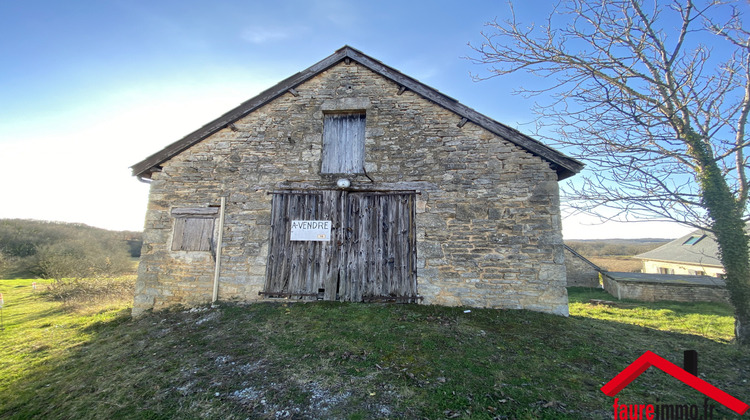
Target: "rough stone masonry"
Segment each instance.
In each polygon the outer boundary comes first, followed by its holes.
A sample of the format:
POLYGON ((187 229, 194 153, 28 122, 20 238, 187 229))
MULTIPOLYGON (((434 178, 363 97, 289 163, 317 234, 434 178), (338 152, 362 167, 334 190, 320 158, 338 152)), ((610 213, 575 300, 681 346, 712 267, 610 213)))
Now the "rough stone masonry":
POLYGON ((147 173, 152 178, 133 312, 136 316, 150 309, 158 310, 174 304, 189 306, 211 302, 215 262, 215 248, 208 251, 172 251, 175 222, 174 209, 217 206, 222 195, 226 200, 219 293, 220 301, 258 301, 264 284, 269 245, 272 191, 285 188, 336 188, 336 176, 320 174, 324 112, 365 111, 365 174, 349 177, 353 189, 416 190, 417 283, 424 304, 497 308, 525 309, 567 315, 568 308, 557 174, 550 162, 410 90, 354 60, 342 60, 160 164, 160 169, 147 173))

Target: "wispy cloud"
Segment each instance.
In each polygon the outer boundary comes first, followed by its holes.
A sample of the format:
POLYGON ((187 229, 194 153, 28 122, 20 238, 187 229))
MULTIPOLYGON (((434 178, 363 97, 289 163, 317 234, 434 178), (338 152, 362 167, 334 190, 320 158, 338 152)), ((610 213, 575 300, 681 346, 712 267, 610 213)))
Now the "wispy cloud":
POLYGON ((245 29, 241 35, 242 39, 253 44, 263 44, 269 42, 278 41, 290 38, 293 36, 294 30, 278 28, 257 26, 245 29))
POLYGON ((362 12, 356 7, 352 7, 352 3, 347 0, 318 0, 308 3, 311 7, 310 12, 317 18, 340 29, 345 28, 357 28, 363 23, 360 17, 362 12))

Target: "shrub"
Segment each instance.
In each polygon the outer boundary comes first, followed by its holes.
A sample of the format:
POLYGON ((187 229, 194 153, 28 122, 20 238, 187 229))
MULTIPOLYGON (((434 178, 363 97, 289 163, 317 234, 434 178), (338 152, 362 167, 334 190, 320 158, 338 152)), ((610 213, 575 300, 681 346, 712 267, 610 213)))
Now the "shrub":
POLYGON ((140 243, 140 232, 114 232, 79 224, 10 219, 0 220, 0 274, 4 277, 35 276, 59 280, 65 278, 111 277, 121 275, 132 270, 131 256, 140 243))
POLYGON ((123 276, 125 277, 111 278, 69 279, 56 281, 48 285, 46 291, 49 297, 55 300, 60 301, 70 306, 79 307, 91 307, 101 303, 122 302, 130 303, 132 300, 135 281, 135 276, 123 276))
POLYGON ((54 279, 59 281, 65 278, 77 279, 99 277, 113 277, 121 275, 131 270, 130 258, 124 244, 114 244, 107 242, 79 239, 41 246, 37 252, 35 274, 41 277, 54 279))

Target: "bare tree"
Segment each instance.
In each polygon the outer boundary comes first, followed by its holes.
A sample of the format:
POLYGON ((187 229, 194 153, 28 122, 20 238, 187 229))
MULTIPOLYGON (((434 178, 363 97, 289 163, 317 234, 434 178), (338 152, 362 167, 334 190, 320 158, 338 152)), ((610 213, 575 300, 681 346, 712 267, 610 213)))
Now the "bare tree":
POLYGON ((648 4, 641 0, 562 0, 541 26, 523 26, 513 13, 509 20, 488 22, 482 44, 472 46, 475 53, 471 60, 488 66, 489 78, 523 71, 543 78, 540 87, 518 91, 546 102, 536 105, 538 133, 587 163, 589 175, 568 185, 566 194, 576 199, 571 203, 582 211, 625 220, 630 218, 670 220, 711 231, 717 238, 731 301, 735 309, 735 333, 738 344, 750 344, 750 258, 745 224, 748 219, 748 170, 746 126, 750 112, 750 32, 743 25, 740 9, 748 4, 716 1, 699 4, 692 0, 680 0, 667 4, 654 0, 648 4))

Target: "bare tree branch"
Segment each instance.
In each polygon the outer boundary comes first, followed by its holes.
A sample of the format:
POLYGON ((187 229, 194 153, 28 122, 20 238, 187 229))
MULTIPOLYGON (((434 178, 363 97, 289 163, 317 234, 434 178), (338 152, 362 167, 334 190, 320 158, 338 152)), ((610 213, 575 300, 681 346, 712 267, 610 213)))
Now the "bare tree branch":
POLYGON ((544 78, 539 87, 517 89, 517 93, 537 99, 537 134, 587 163, 590 173, 569 183, 562 196, 573 209, 605 218, 667 220, 711 230, 716 234, 733 302, 737 311, 737 337, 750 344, 750 253, 744 223, 750 219, 747 148, 750 142, 746 128, 750 112, 750 31, 745 28, 736 2, 716 0, 675 0, 665 6, 658 0, 562 0, 551 12, 542 26, 523 26, 512 9, 509 20, 488 22, 481 44, 473 46, 473 62, 488 66, 489 75, 475 76, 476 81, 521 72, 544 78))

